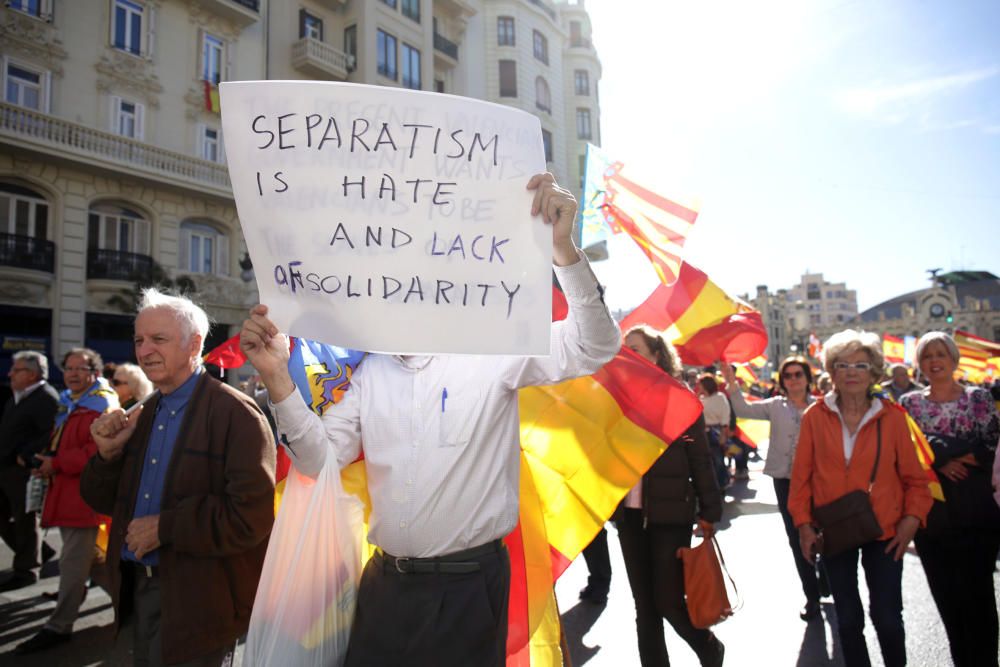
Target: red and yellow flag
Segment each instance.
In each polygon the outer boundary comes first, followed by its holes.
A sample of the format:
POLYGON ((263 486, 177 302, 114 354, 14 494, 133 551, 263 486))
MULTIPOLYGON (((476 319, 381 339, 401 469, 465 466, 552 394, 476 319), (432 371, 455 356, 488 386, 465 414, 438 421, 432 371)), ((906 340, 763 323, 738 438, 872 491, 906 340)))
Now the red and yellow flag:
POLYGON ((733 363, 746 362, 764 353, 769 340, 759 312, 740 300, 730 296, 709 279, 706 274, 686 262, 682 264, 678 280, 672 286, 658 285, 649 298, 622 321, 623 331, 635 325, 646 324, 664 332, 665 338, 674 344, 683 362, 689 365, 708 365, 720 360, 733 363))
MULTIPOLYGON (((675 438, 685 431, 701 414, 701 403, 684 385, 624 347, 616 357, 593 376, 575 379, 554 386, 522 388, 519 395, 522 458, 519 528, 506 539, 511 554, 512 578, 509 608, 508 665, 561 665, 559 618, 553 595, 554 582, 589 543, 623 498, 675 438)), ((565 301, 557 291, 553 296, 554 320, 565 316, 565 301)))
POLYGON ((885 334, 882 339, 883 355, 887 363, 903 363, 905 355, 905 348, 903 339, 893 335, 885 334))
POLYGON ((205 110, 214 113, 220 113, 221 109, 220 102, 220 96, 218 87, 208 80, 203 80, 204 90, 205 110))
POLYGON ((959 349, 960 358, 958 365, 958 369, 975 382, 983 382, 988 374, 991 358, 1000 355, 1000 344, 961 330, 955 330, 954 339, 959 349))

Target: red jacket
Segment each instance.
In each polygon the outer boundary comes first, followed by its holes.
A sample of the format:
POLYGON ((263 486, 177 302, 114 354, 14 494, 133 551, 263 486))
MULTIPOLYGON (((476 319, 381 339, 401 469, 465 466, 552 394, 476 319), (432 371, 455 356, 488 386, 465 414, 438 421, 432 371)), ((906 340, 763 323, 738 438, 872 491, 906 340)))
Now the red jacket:
POLYGON ((867 490, 877 451, 877 429, 880 422, 882 443, 881 456, 870 498, 874 512, 883 531, 882 540, 891 539, 895 534, 896 525, 904 515, 914 515, 923 525, 932 503, 927 476, 920 464, 902 411, 883 403, 882 408, 858 432, 850 463, 845 462, 841 418, 820 399, 806 411, 803 418, 792 469, 788 507, 796 527, 813 522, 812 506, 826 504, 853 490, 867 490))
POLYGON ((77 408, 68 416, 52 461, 54 473, 50 480, 42 512, 41 523, 42 527, 96 527, 106 520, 93 510, 83 501, 79 491, 81 473, 89 460, 97 451, 97 446, 90 433, 90 424, 100 416, 98 412, 83 408, 77 408))

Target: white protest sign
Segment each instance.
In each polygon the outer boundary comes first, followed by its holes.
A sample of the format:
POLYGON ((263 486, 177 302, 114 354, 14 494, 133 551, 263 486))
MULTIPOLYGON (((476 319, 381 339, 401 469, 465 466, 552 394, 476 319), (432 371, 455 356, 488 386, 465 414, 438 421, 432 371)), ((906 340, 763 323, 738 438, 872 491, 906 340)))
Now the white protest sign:
POLYGON ((253 264, 262 303, 269 305, 271 319, 285 333, 350 348, 395 353, 548 354, 551 311, 552 228, 530 214, 533 193, 525 187, 531 175, 545 171, 539 119, 527 113, 492 103, 420 91, 333 82, 257 81, 221 84, 222 119, 231 181, 243 232, 253 264))

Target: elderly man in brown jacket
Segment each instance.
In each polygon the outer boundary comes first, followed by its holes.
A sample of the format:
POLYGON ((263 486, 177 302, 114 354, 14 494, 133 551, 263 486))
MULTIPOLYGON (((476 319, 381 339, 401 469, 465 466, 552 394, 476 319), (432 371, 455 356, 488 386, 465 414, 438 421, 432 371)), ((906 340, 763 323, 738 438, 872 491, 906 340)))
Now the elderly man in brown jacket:
POLYGON ((144 293, 135 325, 136 359, 158 390, 144 406, 128 415, 119 409, 95 421, 91 429, 99 448, 82 475, 81 495, 95 510, 112 516, 107 562, 117 624, 132 615, 135 665, 221 665, 230 660, 237 638, 246 633, 273 519, 275 444, 264 416, 251 398, 209 377, 200 364, 202 346, 209 325, 205 313, 186 298, 166 296, 151 288, 144 293))

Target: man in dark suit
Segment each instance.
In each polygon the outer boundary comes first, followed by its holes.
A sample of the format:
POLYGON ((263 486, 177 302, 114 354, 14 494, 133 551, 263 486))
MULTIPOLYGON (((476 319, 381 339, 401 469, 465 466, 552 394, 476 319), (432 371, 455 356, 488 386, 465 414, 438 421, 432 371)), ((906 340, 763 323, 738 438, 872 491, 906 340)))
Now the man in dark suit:
POLYGON ((38 566, 38 545, 37 512, 25 512, 26 487, 30 474, 29 464, 36 461, 35 454, 43 450, 49 440, 59 404, 58 393, 47 383, 48 365, 46 357, 37 351, 22 351, 13 355, 13 364, 8 374, 13 395, 6 403, 0 425, 0 537, 14 551, 13 572, 0 581, 0 592, 29 586, 37 580, 35 570, 38 566))

